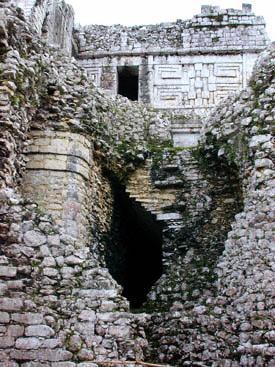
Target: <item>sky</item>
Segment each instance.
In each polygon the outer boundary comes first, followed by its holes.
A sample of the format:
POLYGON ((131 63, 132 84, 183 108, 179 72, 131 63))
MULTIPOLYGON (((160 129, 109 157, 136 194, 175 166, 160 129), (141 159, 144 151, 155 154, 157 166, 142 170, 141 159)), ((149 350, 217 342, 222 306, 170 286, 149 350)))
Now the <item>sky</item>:
POLYGON ((65 0, 74 7, 76 18, 76 23, 83 25, 92 24, 102 24, 106 25, 115 24, 131 25, 154 24, 165 22, 175 21, 178 19, 190 19, 194 15, 200 13, 201 5, 215 5, 221 8, 229 8, 242 9, 242 3, 248 3, 252 4, 252 10, 255 14, 264 16, 267 24, 267 31, 270 39, 275 41, 275 0, 250 0, 245 1, 235 0, 169 0, 165 1, 161 0, 94 0, 65 0))

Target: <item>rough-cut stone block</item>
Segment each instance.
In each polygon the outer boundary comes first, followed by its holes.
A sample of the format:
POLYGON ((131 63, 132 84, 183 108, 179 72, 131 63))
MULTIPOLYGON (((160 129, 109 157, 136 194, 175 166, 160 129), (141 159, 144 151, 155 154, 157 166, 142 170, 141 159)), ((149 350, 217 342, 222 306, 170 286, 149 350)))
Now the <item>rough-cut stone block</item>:
POLYGON ((129 337, 130 333, 130 327, 125 325, 123 326, 111 326, 108 330, 109 334, 117 338, 123 339, 129 337))
POLYGON ((92 335, 94 334, 95 324, 92 322, 84 322, 82 323, 77 323, 75 326, 75 330, 77 330, 80 334, 85 335, 92 335))
POLYGON ((13 337, 5 336, 4 337, 0 337, 0 348, 8 348, 13 347, 15 343, 15 339, 13 337))
POLYGON ((7 281, 7 285, 9 290, 24 290, 22 289, 26 286, 25 285, 23 280, 9 280, 11 281, 7 281))
POLYGON ((46 349, 42 351, 39 351, 39 359, 42 361, 52 361, 50 362, 66 361, 72 359, 73 355, 71 352, 66 351, 62 349, 56 349, 52 350, 46 349))
POLYGON ((21 364, 21 367, 53 367, 48 363, 32 362, 29 362, 21 364))
POLYGON ((32 338, 20 338, 16 340, 16 342, 15 347, 18 349, 22 349, 26 350, 37 349, 39 348, 41 343, 39 339, 31 337, 32 338))
POLYGON ((82 264, 85 260, 80 258, 76 256, 71 255, 71 256, 66 257, 64 261, 66 262, 64 263, 71 265, 75 265, 82 264))
POLYGON ((28 361, 35 360, 37 355, 38 354, 34 351, 16 350, 12 350, 10 355, 12 359, 16 360, 17 361, 28 361))
POLYGON ((79 315, 80 316, 78 316, 80 320, 84 321, 88 321, 93 322, 96 320, 96 315, 94 311, 87 310, 83 310, 79 315))
POLYGON ((46 243, 46 236, 45 236, 39 232, 34 230, 30 231, 29 231, 24 234, 24 241, 27 246, 36 247, 38 247, 46 243))
POLYGON ((23 301, 19 299, 13 298, 15 299, 9 298, 0 298, 0 310, 9 311, 18 311, 22 309, 23 307, 23 301))
POLYGON ((19 325, 10 325, 8 328, 7 335, 10 336, 15 337, 19 337, 24 335, 24 327, 19 325))
POLYGON ((17 273, 17 269, 15 267, 5 266, 0 266, 0 277, 11 277, 9 278, 15 277, 17 273))
POLYGON ((29 325, 42 324, 43 322, 43 314, 33 313, 29 312, 31 313, 21 313, 23 314, 16 313, 12 315, 12 320, 18 323, 29 325))
POLYGON ((48 238, 48 242, 49 246, 59 246, 60 244, 60 239, 59 235, 49 235, 48 238))
POLYGON ((0 350, 0 361, 6 363, 4 362, 8 362, 10 359, 9 354, 8 356, 8 351, 0 350))
POLYGON ((26 327, 25 334, 27 336, 34 336, 49 337, 53 336, 55 333, 53 329, 48 326, 44 325, 34 325, 26 327))
POLYGON ((80 350, 77 356, 80 361, 90 361, 88 360, 93 361, 95 358, 95 356, 92 350, 83 348, 83 349, 80 350))
POLYGON ((9 323, 10 319, 10 317, 8 313, 6 312, 0 312, 0 324, 9 323))
POLYGON ((62 345, 62 341, 58 339, 46 339, 48 340, 44 340, 41 344, 41 348, 53 349, 59 347, 63 346, 62 345))
POLYGON ((44 268, 43 270, 43 274, 46 276, 51 278, 52 276, 53 278, 58 276, 59 273, 57 269, 51 268, 44 268))

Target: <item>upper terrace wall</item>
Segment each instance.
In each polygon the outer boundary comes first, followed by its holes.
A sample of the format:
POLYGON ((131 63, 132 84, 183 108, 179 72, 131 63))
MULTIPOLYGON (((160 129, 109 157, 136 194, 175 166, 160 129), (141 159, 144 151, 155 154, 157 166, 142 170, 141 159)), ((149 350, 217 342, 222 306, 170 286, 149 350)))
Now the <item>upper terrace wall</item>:
MULTIPOLYGON (((190 20, 178 20, 173 23, 164 23, 156 25, 126 27, 121 25, 106 26, 102 25, 93 25, 82 27, 75 31, 75 38, 78 48, 76 55, 80 65, 84 67, 93 79, 96 86, 101 87, 111 95, 118 94, 119 78, 117 69, 126 66, 134 66, 138 75, 138 100, 148 103, 159 109, 169 109, 181 114, 192 112, 203 115, 218 104, 220 100, 232 92, 238 91, 246 87, 246 83, 251 74, 253 65, 258 55, 266 46, 269 42, 265 31, 265 22, 263 18, 252 13, 251 5, 243 4, 242 10, 230 9, 223 10, 213 6, 202 6, 201 14, 195 16, 190 20)), ((71 54, 73 41, 72 37, 74 16, 73 9, 62 0, 13 0, 14 4, 21 7, 39 34, 43 36, 49 44, 59 47, 67 54, 71 54)))
POLYGON ((111 53, 116 54, 135 53, 139 54, 144 52, 161 54, 177 52, 185 54, 197 52, 229 52, 235 50, 257 51, 266 46, 265 21, 262 16, 255 16, 247 6, 243 6, 243 10, 231 9, 221 9, 211 6, 202 6, 202 13, 194 16, 191 20, 178 20, 174 23, 163 23, 155 25, 137 26, 128 27, 120 25, 107 26, 101 25, 92 25, 86 26, 80 29, 78 35, 81 57, 109 55, 111 53))
POLYGON ((176 110, 181 113, 194 111, 202 115, 230 93, 241 89, 245 87, 258 53, 264 49, 268 43, 263 17, 255 16, 251 11, 251 7, 244 4, 242 10, 229 9, 221 10, 217 7, 207 6, 202 6, 202 13, 187 21, 179 20, 174 23, 164 23, 157 25, 126 27, 119 25, 110 26, 92 25, 81 28, 75 32, 79 47, 78 59, 81 65, 86 68, 97 86, 103 88, 112 95, 116 95, 118 91, 118 75, 117 68, 123 66, 139 66, 139 100, 150 103, 156 108, 176 110))

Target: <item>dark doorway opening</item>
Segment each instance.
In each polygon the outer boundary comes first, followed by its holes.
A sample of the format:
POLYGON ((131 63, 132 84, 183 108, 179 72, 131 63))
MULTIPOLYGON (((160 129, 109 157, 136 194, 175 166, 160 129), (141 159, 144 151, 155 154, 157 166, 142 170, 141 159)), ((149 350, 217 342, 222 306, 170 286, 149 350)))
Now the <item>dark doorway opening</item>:
POLYGON ((123 295, 129 300, 131 309, 140 308, 146 300, 146 297, 152 286, 162 275, 162 230, 161 226, 152 215, 145 210, 137 203, 127 195, 123 186, 117 182, 113 182, 114 206, 111 239, 106 249, 106 262, 111 274, 114 278, 123 288, 123 295))
POLYGON ((138 100, 138 94, 139 76, 138 78, 139 71, 139 67, 137 66, 122 66, 117 68, 118 78, 118 94, 124 96, 133 101, 138 100))

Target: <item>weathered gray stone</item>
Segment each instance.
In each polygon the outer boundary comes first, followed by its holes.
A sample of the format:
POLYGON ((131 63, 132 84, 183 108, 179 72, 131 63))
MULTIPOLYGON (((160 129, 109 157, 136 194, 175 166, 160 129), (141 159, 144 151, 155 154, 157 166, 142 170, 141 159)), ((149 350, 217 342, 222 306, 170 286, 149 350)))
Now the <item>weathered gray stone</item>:
POLYGON ((54 335, 55 333, 53 329, 48 326, 44 325, 34 325, 26 327, 25 331, 25 335, 28 336, 35 336, 40 337, 38 336, 45 337, 50 337, 54 335))
POLYGON ((12 320, 18 323, 28 325, 41 324, 43 321, 43 315, 38 313, 34 313, 28 312, 30 313, 21 313, 23 314, 16 313, 12 314, 12 320))
POLYGON ((7 336, 3 336, 5 337, 0 337, 0 348, 9 348, 13 347, 15 343, 15 339, 13 337, 7 336))
POLYGON ((73 355, 69 352, 62 349, 58 349, 50 350, 45 349, 45 350, 39 352, 39 357, 41 361, 49 361, 53 362, 64 361, 70 361, 73 355))
POLYGON ((0 266, 0 277, 7 277, 11 278, 16 276, 17 272, 17 269, 15 267, 5 266, 0 266))
POLYGON ((29 231, 24 234, 24 241, 27 246, 36 247, 38 247, 46 243, 46 236, 39 232, 34 230, 30 231, 29 231))
POLYGON ((36 351, 31 351, 19 350, 15 350, 15 349, 11 351, 10 355, 12 359, 19 361, 28 361, 36 359, 37 353, 36 351))
POLYGON ((39 339, 37 338, 29 337, 31 338, 19 338, 16 340, 15 347, 18 349, 28 350, 31 349, 37 349, 40 347, 41 343, 39 339))
POLYGON ((0 324, 3 323, 1 324, 9 323, 10 319, 10 317, 8 313, 6 312, 0 312, 0 324))
POLYGON ((58 339, 46 339, 48 340, 44 340, 41 344, 41 348, 44 348, 53 349, 57 347, 62 347, 62 340, 58 339))
POLYGON ((23 302, 21 299, 11 298, 7 298, 3 297, 5 298, 0 298, 0 310, 7 311, 18 311, 22 309, 23 307, 23 302))
POLYGON ((79 314, 78 318, 83 321, 95 322, 96 318, 96 313, 94 311, 84 310, 79 314))
POLYGON ((24 335, 24 327, 19 325, 10 325, 8 328, 7 335, 12 337, 16 337, 16 338, 24 335))

